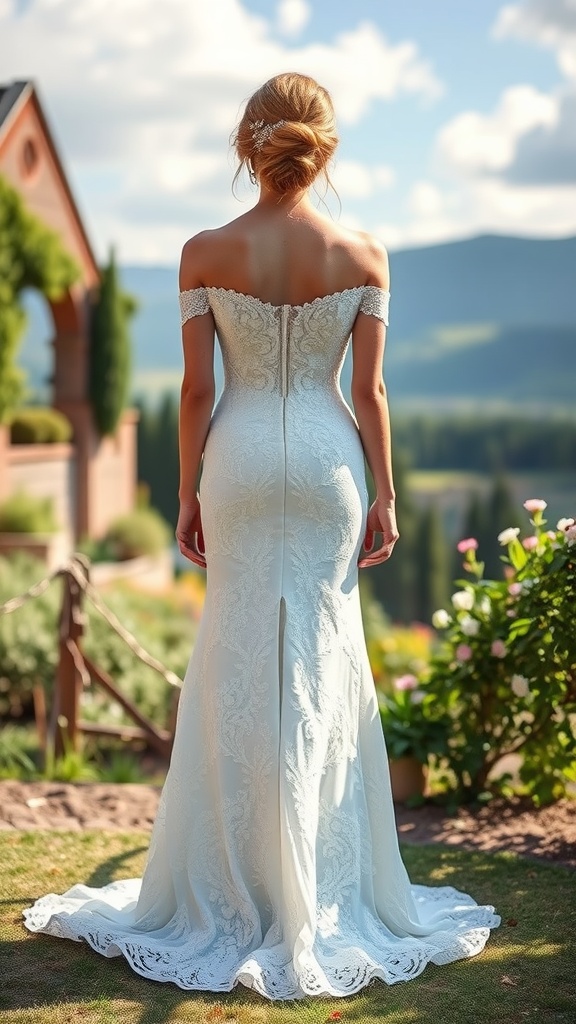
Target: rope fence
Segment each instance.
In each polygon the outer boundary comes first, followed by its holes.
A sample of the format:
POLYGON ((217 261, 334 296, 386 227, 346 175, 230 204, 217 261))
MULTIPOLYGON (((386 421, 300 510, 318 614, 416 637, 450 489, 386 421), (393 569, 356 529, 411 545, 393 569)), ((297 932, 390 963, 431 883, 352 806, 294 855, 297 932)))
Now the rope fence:
POLYGON ((43 595, 55 580, 63 579, 63 592, 58 632, 59 654, 50 725, 46 721, 44 692, 35 687, 34 704, 38 733, 44 740, 45 753, 48 742, 53 742, 55 754, 62 754, 68 748, 76 749, 80 732, 144 739, 161 754, 169 757, 172 744, 179 696, 182 680, 142 646, 107 605, 89 579, 90 563, 85 555, 75 554, 70 560, 36 583, 23 593, 12 598, 0 605, 0 615, 11 614, 24 606, 27 602, 43 595), (86 597, 95 609, 140 661, 158 673, 175 690, 168 729, 160 729, 142 714, 138 709, 116 686, 110 676, 83 653, 80 645, 87 619, 82 605, 86 597), (93 682, 101 686, 137 724, 129 727, 101 725, 79 719, 81 692, 93 682))

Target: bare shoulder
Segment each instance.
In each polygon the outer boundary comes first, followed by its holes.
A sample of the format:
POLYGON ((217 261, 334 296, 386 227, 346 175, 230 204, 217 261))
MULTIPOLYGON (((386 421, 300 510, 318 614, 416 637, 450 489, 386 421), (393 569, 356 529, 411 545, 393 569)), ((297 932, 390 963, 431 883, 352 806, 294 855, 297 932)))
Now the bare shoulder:
POLYGON ((240 222, 242 218, 238 218, 217 228, 204 230, 191 237, 183 246, 180 265, 180 290, 189 289, 208 285, 211 281, 220 279, 223 270, 230 261, 234 262, 242 255, 241 248, 243 238, 240 222))
POLYGON ((388 253, 382 242, 366 232, 358 232, 360 254, 363 266, 367 274, 367 284, 376 286, 388 290, 390 283, 390 277, 388 253))
POLYGON ((182 249, 179 272, 179 284, 180 290, 191 289, 201 287, 204 283, 202 279, 207 260, 212 252, 214 245, 214 236, 217 232, 217 230, 203 230, 186 241, 182 249))
POLYGON ((340 228, 338 232, 337 245, 341 250, 345 262, 348 267, 354 269, 354 275, 363 280, 363 284, 376 286, 388 290, 390 281, 389 264, 387 251, 383 243, 367 232, 340 228))

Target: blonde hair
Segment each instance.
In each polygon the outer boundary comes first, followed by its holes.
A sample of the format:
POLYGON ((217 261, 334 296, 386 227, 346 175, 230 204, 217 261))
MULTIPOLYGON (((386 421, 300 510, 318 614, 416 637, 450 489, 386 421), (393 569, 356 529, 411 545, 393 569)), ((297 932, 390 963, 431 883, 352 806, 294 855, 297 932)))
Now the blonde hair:
POLYGON ((234 178, 235 183, 244 166, 271 190, 281 194, 305 189, 312 185, 320 173, 324 173, 327 183, 331 184, 326 168, 338 144, 334 111, 330 94, 311 77, 293 72, 275 76, 262 85, 249 99, 242 117, 231 139, 240 162, 234 178), (263 139, 253 125, 275 126, 263 139))

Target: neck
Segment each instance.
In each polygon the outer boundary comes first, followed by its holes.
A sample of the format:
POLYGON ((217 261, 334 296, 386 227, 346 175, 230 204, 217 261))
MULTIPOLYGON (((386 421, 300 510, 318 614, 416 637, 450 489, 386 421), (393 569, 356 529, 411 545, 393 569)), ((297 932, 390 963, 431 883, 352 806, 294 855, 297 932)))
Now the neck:
POLYGON ((274 210, 285 214, 289 214, 296 211, 300 212, 313 211, 314 209, 309 197, 309 193, 307 189, 293 192, 281 193, 268 189, 265 185, 260 184, 260 194, 257 206, 261 209, 270 211, 274 210))

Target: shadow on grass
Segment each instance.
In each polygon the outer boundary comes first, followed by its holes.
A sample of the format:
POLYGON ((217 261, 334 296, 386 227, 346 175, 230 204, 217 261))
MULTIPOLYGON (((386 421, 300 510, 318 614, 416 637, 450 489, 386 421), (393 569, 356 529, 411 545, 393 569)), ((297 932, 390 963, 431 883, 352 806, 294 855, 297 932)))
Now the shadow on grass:
MULTIPOLYGON (((417 979, 388 986, 377 979, 353 997, 271 1002, 240 985, 229 993, 183 991, 170 983, 162 984, 139 977, 122 956, 107 960, 84 944, 29 933, 22 927, 21 909, 35 900, 28 892, 42 883, 21 878, 19 899, 4 899, 7 941, 0 945, 0 1006, 16 1014, 30 1010, 39 1024, 76 1018, 75 1007, 89 1023, 111 1020, 129 1024, 164 1024, 170 1022, 261 1024, 323 1024, 336 1009, 343 1021, 371 1024, 461 1024, 480 1021, 489 1024, 541 1019, 559 1024, 574 1024, 576 962, 572 943, 576 922, 573 876, 559 869, 543 868, 509 855, 486 855, 436 847, 404 848, 407 866, 413 881, 428 884, 449 884, 469 892, 481 903, 494 903, 504 922, 491 936, 484 952, 475 958, 440 967, 429 965, 417 979)), ((98 886, 119 878, 128 863, 146 848, 134 842, 93 866, 87 884, 98 886)))

